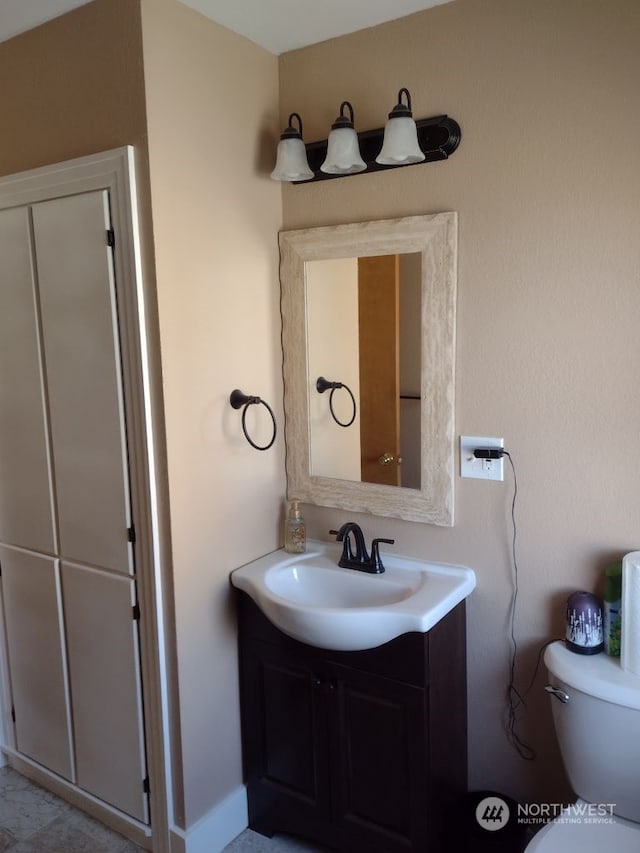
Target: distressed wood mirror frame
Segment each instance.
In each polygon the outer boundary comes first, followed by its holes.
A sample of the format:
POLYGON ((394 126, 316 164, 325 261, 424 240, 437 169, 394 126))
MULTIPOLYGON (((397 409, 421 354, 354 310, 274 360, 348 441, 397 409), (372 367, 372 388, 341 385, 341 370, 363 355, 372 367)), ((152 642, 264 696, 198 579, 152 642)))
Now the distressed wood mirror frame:
POLYGON ((284 232, 280 232, 283 335, 285 428, 288 495, 307 503, 445 526, 453 525, 454 507, 454 434, 456 295, 457 273, 457 213, 448 212, 437 214, 284 232), (310 431, 309 420, 311 381, 308 372, 307 300, 305 264, 309 261, 405 253, 421 253, 422 323, 421 372, 421 489, 416 489, 359 482, 312 475, 310 465, 310 431))

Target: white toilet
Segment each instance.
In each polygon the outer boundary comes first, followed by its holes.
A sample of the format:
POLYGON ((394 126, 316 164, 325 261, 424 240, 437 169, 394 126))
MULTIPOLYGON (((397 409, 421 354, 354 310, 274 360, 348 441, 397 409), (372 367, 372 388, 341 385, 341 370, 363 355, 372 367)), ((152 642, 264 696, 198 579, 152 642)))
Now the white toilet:
POLYGON ((536 834, 526 849, 527 853, 640 853, 640 677, 623 670, 618 659, 602 653, 586 657, 569 651, 561 641, 547 646, 544 658, 550 682, 546 689, 550 693, 555 727, 562 756, 572 788, 580 799, 564 814, 560 815, 536 834))

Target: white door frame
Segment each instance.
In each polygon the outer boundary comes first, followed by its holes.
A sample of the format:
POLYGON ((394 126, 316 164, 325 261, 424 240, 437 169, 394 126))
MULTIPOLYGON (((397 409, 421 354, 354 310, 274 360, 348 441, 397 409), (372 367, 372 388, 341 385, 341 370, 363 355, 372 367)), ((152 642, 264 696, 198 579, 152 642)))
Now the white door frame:
MULTIPOLYGON (((153 853, 170 853, 169 824, 172 809, 166 639, 165 635, 163 589, 168 589, 168 579, 163 571, 165 561, 163 513, 165 486, 158 473, 162 468, 156 464, 157 441, 161 440, 163 429, 153 431, 152 411, 158 411, 159 383, 153 383, 153 354, 149 350, 147 336, 149 317, 145 310, 145 289, 143 277, 143 258, 136 191, 135 154, 132 145, 0 178, 0 210, 101 189, 109 190, 112 222, 115 233, 114 265, 117 291, 132 500, 136 533, 136 573, 141 614, 140 637, 152 825, 153 853)), ((60 792, 105 822, 130 833, 132 826, 116 812, 93 798, 80 796, 60 785, 60 792)), ((16 767, 20 763, 7 732, 0 731, 6 749, 16 767)), ((139 825, 139 844, 149 845, 148 828, 139 825)), ((35 778, 38 769, 22 762, 23 771, 35 778)), ((54 778, 40 774, 44 783, 53 786, 54 778)))

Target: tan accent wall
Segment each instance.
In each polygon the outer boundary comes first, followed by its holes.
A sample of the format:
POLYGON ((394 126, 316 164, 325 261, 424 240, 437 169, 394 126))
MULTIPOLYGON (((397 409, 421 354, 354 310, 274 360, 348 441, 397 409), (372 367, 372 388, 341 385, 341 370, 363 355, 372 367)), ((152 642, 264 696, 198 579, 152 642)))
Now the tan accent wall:
MULTIPOLYGON (((637 82, 640 77, 640 7, 635 0, 542 0, 460 0, 384 25, 283 55, 280 60, 281 125, 294 109, 303 116, 306 141, 325 138, 344 98, 352 101, 358 130, 381 127, 402 86, 410 88, 416 118, 448 113, 462 125, 460 149, 445 162, 283 189, 285 229, 453 210, 459 213, 459 271, 456 416, 457 434, 503 436, 516 465, 519 593, 514 627, 519 649, 517 685, 523 692, 529 683, 540 644, 563 633, 563 602, 574 589, 599 589, 602 570, 612 558, 637 547, 640 534, 637 446, 640 400, 638 390, 640 287, 638 180, 640 161, 637 82)), ((540 753, 536 762, 523 761, 508 743, 504 728, 510 649, 510 609, 514 584, 510 512, 514 481, 507 462, 505 483, 456 479, 456 523, 452 529, 360 516, 366 535, 395 537, 397 552, 468 565, 477 572, 478 587, 468 604, 470 787, 496 789, 526 800, 552 801, 569 793, 560 765, 541 673, 529 697, 519 734, 540 753)), ((322 538, 345 519, 340 511, 303 507, 311 535, 322 538)))
MULTIPOLYGON (((152 202, 170 490, 179 699, 179 741, 184 789, 175 777, 176 821, 188 827, 242 783, 235 621, 229 574, 234 568, 279 546, 281 538, 281 507, 284 490, 284 439, 281 431, 274 447, 262 453, 251 448, 241 433, 241 413, 229 407, 229 395, 234 388, 262 397, 273 407, 282 430, 282 396, 277 236, 281 223, 281 190, 267 175, 278 134, 278 58, 173 0, 142 0, 142 14, 152 202)), ((268 443, 268 415, 256 407, 246 420, 258 444, 268 443)))
POLYGON ((0 138, 0 174, 4 175, 126 145, 144 145, 146 132, 139 1, 135 0, 96 0, 89 4, 0 44, 0 113, 3 117, 0 138))

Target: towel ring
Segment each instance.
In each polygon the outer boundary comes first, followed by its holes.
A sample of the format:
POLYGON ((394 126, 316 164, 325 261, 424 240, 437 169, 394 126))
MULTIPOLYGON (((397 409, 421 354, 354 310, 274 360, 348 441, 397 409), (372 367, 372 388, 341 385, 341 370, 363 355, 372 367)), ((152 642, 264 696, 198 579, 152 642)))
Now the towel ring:
POLYGON ((321 376, 316 380, 316 388, 319 393, 323 393, 327 390, 331 390, 329 398, 329 406, 331 414, 335 422, 342 427, 349 427, 355 420, 357 411, 355 399, 353 394, 350 389, 346 384, 340 382, 327 380, 321 376), (335 413, 333 406, 333 395, 336 389, 345 389, 351 398, 353 406, 353 414, 351 418, 348 422, 343 422, 339 420, 335 413))
POLYGON ((277 432, 276 421, 273 411, 269 405, 258 396, 245 395, 242 391, 236 389, 231 392, 229 400, 231 405, 234 409, 239 409, 243 407, 241 423, 243 432, 246 439, 251 446, 260 451, 264 451, 270 448, 275 441, 277 432), (271 416, 273 428, 273 434, 271 440, 266 445, 262 446, 255 443, 249 435, 246 426, 246 414, 249 406, 253 404, 262 404, 267 410, 271 416))

